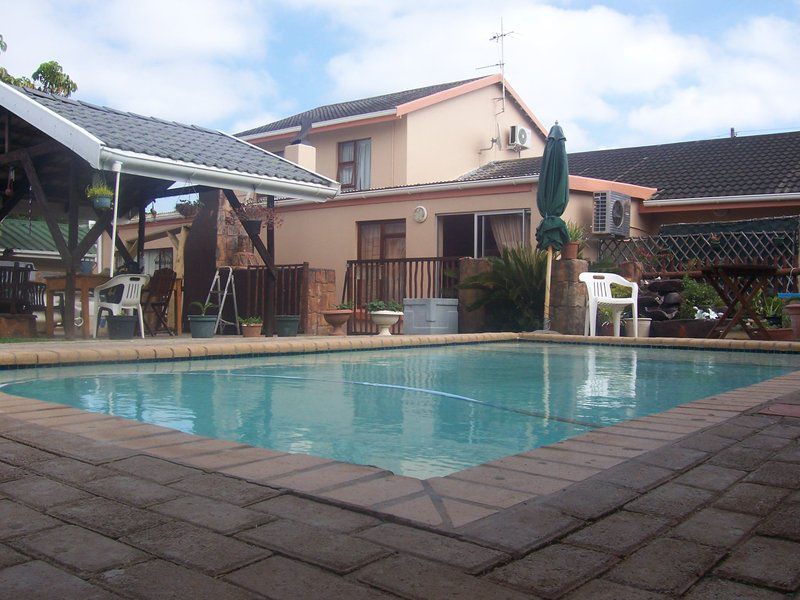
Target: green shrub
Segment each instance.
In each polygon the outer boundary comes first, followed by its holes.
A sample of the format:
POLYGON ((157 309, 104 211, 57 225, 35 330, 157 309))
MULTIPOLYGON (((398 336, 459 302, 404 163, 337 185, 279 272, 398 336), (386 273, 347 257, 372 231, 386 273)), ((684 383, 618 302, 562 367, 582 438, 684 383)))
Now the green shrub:
POLYGON ((491 270, 467 278, 458 285, 458 289, 475 289, 483 292, 480 298, 465 308, 470 311, 485 307, 489 329, 523 331, 541 328, 542 323, 546 269, 546 253, 526 246, 519 246, 503 250, 501 257, 488 257, 491 270))
POLYGON ((381 300, 373 300, 366 303, 365 308, 367 312, 389 311, 398 312, 403 312, 403 305, 394 301, 385 302, 381 300))
POLYGON ((721 308, 724 304, 715 290, 710 284, 685 276, 683 279, 684 288, 681 294, 682 298, 677 317, 681 319, 694 319, 696 314, 695 307, 702 309, 715 308, 713 309, 721 308))

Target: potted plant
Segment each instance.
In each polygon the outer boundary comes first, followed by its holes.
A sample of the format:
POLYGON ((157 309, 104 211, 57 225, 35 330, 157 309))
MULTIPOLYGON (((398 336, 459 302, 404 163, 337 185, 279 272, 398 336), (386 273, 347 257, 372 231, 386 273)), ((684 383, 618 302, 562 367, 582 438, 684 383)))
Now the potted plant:
POLYGON ((569 237, 569 241, 564 245, 561 251, 561 259, 566 260, 574 260, 582 257, 582 252, 585 245, 586 234, 584 228, 580 225, 569 220, 566 224, 569 237))
POLYGON ((763 292, 763 290, 759 290, 758 294, 755 299, 754 304, 758 312, 767 322, 770 327, 775 328, 780 328, 783 320, 783 312, 784 304, 782 300, 776 296, 767 297, 763 292))
POLYGON ((103 183, 97 183, 86 188, 86 196, 92 203, 93 207, 97 210, 108 210, 112 208, 113 199, 114 193, 112 189, 103 183))
POLYGON ((243 318, 241 317, 238 319, 243 337, 258 337, 262 334, 263 321, 262 317, 255 316, 243 318))
POLYGON ((336 305, 335 309, 322 312, 324 318, 327 323, 333 327, 331 335, 336 336, 346 336, 347 332, 345 327, 353 313, 353 304, 349 302, 336 305))
POLYGON ((379 331, 378 336, 391 336, 390 328, 397 323, 399 319, 403 316, 403 308, 401 304, 393 301, 385 302, 381 300, 374 300, 365 304, 365 309, 370 315, 371 320, 379 327, 379 331))
POLYGON ((106 317, 106 321, 109 339, 116 340, 126 340, 133 339, 138 321, 138 317, 134 315, 121 314, 119 315, 110 315, 106 317))
POLYGON ((196 306, 200 310, 200 314, 188 315, 190 326, 191 334, 193 338, 213 338, 216 332, 217 315, 206 315, 207 311, 217 306, 209 302, 203 302, 195 301, 190 304, 190 308, 196 306))
POLYGON ((278 337, 292 337, 297 335, 299 327, 300 315, 275 315, 276 322, 275 326, 278 337))
POLYGON ((176 202, 175 208, 177 212, 181 215, 186 218, 194 218, 199 211, 200 203, 196 200, 187 200, 183 199, 176 202))

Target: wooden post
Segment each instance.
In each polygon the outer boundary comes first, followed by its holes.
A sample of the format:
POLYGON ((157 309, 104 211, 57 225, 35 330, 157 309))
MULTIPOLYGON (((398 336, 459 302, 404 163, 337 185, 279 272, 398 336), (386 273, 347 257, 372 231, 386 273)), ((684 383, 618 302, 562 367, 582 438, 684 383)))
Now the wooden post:
MULTIPOLYGON (((64 318, 63 325, 66 339, 73 339, 75 335, 75 297, 76 283, 75 279, 77 266, 80 257, 75 255, 75 251, 78 245, 79 196, 78 185, 78 166, 74 157, 70 161, 68 201, 68 225, 67 246, 69 253, 69 258, 63 261, 66 267, 65 279, 64 310, 64 318)), ((81 306, 83 318, 89 318, 89 306, 81 306)))
POLYGON ((146 220, 146 204, 143 200, 139 202, 138 209, 138 217, 137 248, 137 262, 139 266, 139 273, 144 273, 144 252, 146 220))
MULTIPOLYGON (((266 313, 267 319, 265 325, 265 330, 270 338, 276 330, 276 314, 277 292, 275 262, 275 243, 274 218, 267 223, 266 248, 269 262, 267 264, 269 272, 273 275, 267 277, 266 286, 266 295, 268 304, 268 308, 266 313)), ((267 199, 268 208, 274 210, 275 204, 275 196, 268 196, 267 199)))
POLYGON ((553 252, 552 247, 548 246, 547 252, 546 276, 543 318, 543 329, 547 331, 550 329, 550 292, 553 252))

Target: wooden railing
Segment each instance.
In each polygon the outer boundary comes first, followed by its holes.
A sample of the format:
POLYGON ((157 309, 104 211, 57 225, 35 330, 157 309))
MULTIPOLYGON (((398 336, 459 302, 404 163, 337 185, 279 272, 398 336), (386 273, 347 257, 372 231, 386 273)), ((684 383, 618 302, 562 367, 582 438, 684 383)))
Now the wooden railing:
MULTIPOLYGON (((276 265, 277 276, 276 295, 276 315, 299 315, 301 328, 306 319, 307 304, 302 300, 308 287, 309 263, 302 264, 276 265)), ((249 266, 235 269, 234 273, 239 313, 242 317, 255 316, 261 316, 266 320, 266 310, 268 303, 266 288, 268 273, 266 266, 249 266)))
MULTIPOLYGON (((458 282, 458 257, 423 257, 421 258, 358 260, 348 261, 343 289, 342 302, 352 304, 356 310, 355 317, 349 323, 349 332, 358 334, 376 333, 377 329, 369 320, 362 310, 365 303, 373 300, 394 301, 400 303, 406 298, 428 298, 457 297, 455 286, 458 282)), ((396 333, 400 331, 402 324, 397 324, 392 331, 396 333)))

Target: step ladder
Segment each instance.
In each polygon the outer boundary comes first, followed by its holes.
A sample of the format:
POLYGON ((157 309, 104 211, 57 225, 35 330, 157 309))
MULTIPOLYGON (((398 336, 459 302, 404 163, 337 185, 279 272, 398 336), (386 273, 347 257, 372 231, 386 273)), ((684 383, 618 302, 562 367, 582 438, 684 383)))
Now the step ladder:
POLYGON ((230 325, 234 327, 236 334, 240 333, 239 323, 238 306, 236 296, 236 290, 233 277, 233 268, 229 266, 217 268, 213 280, 206 299, 206 304, 213 303, 217 305, 218 309, 217 318, 215 328, 215 333, 221 333, 225 326, 230 325), (222 318, 223 313, 229 294, 232 296, 234 315, 234 321, 230 322, 222 318), (227 276, 223 287, 222 283, 221 272, 227 272, 227 276))

